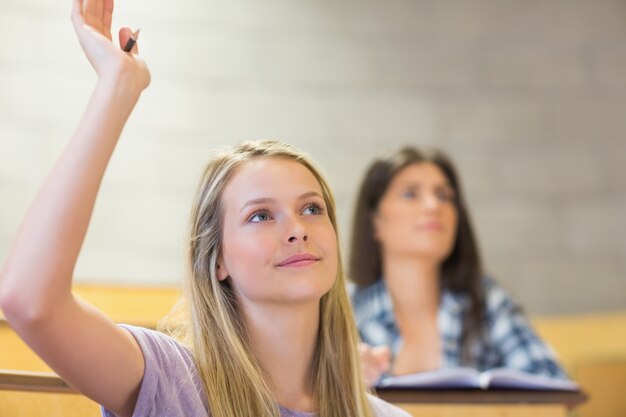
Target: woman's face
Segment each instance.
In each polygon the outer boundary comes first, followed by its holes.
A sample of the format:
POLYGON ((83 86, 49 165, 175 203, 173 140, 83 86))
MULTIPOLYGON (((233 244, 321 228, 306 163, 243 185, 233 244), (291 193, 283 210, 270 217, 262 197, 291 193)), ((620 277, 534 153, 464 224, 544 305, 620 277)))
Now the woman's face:
POLYGON ((222 206, 224 219, 222 252, 219 258, 218 279, 229 277, 239 300, 243 303, 288 303, 317 300, 330 290, 336 278, 338 265, 338 252, 336 234, 328 215, 320 184, 311 172, 302 164, 282 158, 263 158, 250 161, 240 167, 225 189, 222 198, 222 206))
POLYGON ((455 207, 455 192, 441 169, 432 162, 410 164, 395 175, 380 201, 373 219, 376 240, 380 243, 385 256, 396 256, 418 257, 442 263, 452 250, 456 236, 458 220, 457 211, 455 207))

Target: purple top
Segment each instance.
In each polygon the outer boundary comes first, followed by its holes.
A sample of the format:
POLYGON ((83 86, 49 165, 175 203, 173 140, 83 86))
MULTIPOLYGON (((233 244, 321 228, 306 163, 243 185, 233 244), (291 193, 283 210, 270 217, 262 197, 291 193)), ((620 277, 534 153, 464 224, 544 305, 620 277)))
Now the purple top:
MULTIPOLYGON (((203 385, 198 375, 191 351, 172 338, 162 333, 145 328, 127 325, 121 325, 135 337, 142 351, 145 362, 145 369, 133 417, 166 417, 209 416, 208 403, 203 385)), ((375 397, 369 396, 376 417, 411 417, 407 413, 400 409, 375 397)), ((280 406, 281 417, 313 417, 318 414, 295 411, 280 406)), ((102 416, 107 417, 115 417, 114 413, 102 407, 102 416)))

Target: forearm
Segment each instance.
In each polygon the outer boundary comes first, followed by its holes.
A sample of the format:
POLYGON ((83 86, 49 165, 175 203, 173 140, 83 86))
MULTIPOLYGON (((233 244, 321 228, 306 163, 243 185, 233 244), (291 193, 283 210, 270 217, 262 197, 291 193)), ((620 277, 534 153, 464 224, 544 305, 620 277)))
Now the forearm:
POLYGON ((54 306, 70 298, 71 279, 78 255, 84 239, 102 178, 123 127, 139 96, 139 90, 126 77, 121 69, 118 75, 99 80, 77 129, 36 196, 22 224, 5 266, 0 283, 0 298, 5 315, 26 320, 39 319, 54 306))

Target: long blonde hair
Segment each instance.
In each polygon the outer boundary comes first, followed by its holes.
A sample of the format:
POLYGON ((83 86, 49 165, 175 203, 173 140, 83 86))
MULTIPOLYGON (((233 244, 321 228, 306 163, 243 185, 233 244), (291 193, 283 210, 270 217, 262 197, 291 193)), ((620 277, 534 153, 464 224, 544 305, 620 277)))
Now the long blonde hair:
MULTIPOLYGON (((192 212, 190 225, 189 272, 185 287, 185 304, 190 318, 184 322, 179 338, 187 339, 193 351, 196 364, 207 393, 210 412, 213 417, 278 417, 280 412, 276 399, 264 378, 262 370, 250 347, 244 320, 235 295, 227 280, 219 281, 215 272, 223 238, 223 217, 221 199, 225 188, 240 166, 251 160, 259 158, 282 158, 298 162, 310 170, 320 184, 330 220, 337 233, 337 227, 334 198, 326 181, 309 158, 288 145, 273 141, 244 142, 213 158, 207 166, 201 179, 192 212)), ((319 333, 313 365, 313 384, 320 417, 372 417, 373 413, 368 399, 357 350, 358 338, 346 289, 340 254, 338 249, 338 267, 336 280, 330 291, 321 298, 319 333)))

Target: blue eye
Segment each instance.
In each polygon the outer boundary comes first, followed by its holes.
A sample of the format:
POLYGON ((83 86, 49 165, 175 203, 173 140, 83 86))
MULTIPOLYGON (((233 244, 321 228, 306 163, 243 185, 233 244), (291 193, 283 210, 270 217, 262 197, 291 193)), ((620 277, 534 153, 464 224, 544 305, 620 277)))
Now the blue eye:
POLYGON ((411 200, 416 198, 417 197, 417 193, 416 191, 412 189, 407 189, 409 190, 404 190, 401 195, 402 198, 407 200, 411 200))
POLYGON ((250 223, 254 223, 267 221, 271 219, 270 213, 264 210, 261 210, 254 213, 249 217, 248 222, 250 223))
POLYGON ((323 210, 322 206, 316 203, 311 203, 306 206, 303 212, 303 214, 312 215, 318 215, 323 214, 324 210, 323 210))
POLYGON ((442 202, 450 202, 454 200, 454 193, 452 190, 446 189, 438 189, 436 193, 437 198, 442 202))

